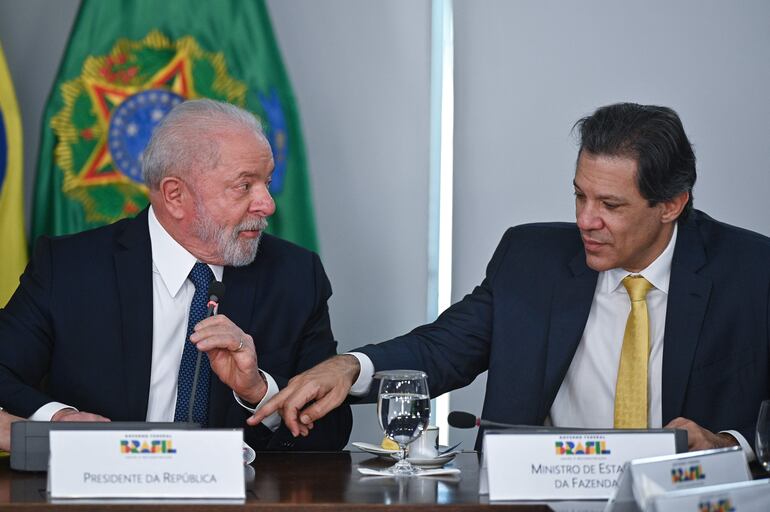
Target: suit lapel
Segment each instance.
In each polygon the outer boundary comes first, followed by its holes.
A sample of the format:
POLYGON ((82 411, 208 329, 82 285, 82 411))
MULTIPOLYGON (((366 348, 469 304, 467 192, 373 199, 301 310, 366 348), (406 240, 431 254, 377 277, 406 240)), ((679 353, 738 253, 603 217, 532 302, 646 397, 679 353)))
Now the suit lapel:
POLYGON ((662 381, 662 413, 663 425, 681 414, 687 385, 701 329, 708 303, 712 284, 710 280, 695 273, 706 263, 705 249, 693 222, 680 223, 672 265, 667 308, 664 339, 662 381))
POLYGON ((122 346, 124 377, 126 395, 123 399, 126 406, 126 419, 137 420, 146 418, 149 391, 152 354, 153 311, 152 274, 152 257, 146 208, 137 218, 126 222, 124 231, 118 235, 114 258, 120 303, 122 324, 122 346))
POLYGON ((226 314, 228 318, 246 332, 253 315, 253 311, 255 303, 256 283, 260 258, 257 258, 253 263, 245 267, 224 267, 223 282, 225 286, 225 295, 221 302, 219 313, 226 314))
POLYGON ((546 400, 540 415, 545 418, 564 378, 580 341, 590 310, 596 285, 598 274, 586 266, 584 253, 582 248, 569 264, 571 274, 556 282, 551 307, 546 361, 545 384, 546 400))

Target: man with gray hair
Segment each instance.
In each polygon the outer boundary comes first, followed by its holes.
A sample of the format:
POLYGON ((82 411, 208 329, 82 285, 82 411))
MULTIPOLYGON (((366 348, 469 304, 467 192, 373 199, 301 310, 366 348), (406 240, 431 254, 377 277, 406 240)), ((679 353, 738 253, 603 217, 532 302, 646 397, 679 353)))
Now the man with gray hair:
MULTIPOLYGON (((245 419, 287 384, 289 378, 336 354, 326 303, 332 292, 318 255, 263 233, 275 208, 269 189, 274 164, 270 146, 255 116, 232 105, 204 99, 185 102, 175 107, 156 128, 141 158, 151 206, 134 218, 72 236, 54 238, 42 237, 12 299, 0 313, 0 393, 9 412, 35 420, 70 421, 195 421, 209 427, 246 427, 245 419), (213 281, 223 281, 225 291, 217 315, 208 317, 207 303, 213 281)), ((257 449, 330 450, 346 445, 351 427, 350 409, 345 405, 317 424, 311 435, 294 440, 276 413, 245 433, 246 441, 257 449)))

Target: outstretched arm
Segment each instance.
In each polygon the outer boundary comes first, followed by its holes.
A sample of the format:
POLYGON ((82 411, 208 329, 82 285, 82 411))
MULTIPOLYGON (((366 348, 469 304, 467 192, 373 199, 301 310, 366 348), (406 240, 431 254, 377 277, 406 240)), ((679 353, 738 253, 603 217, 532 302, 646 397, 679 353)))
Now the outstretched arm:
POLYGON ((316 420, 320 419, 343 403, 358 375, 360 369, 358 361, 354 356, 345 354, 335 356, 292 378, 286 387, 259 409, 247 422, 251 425, 257 425, 276 410, 282 416, 284 423, 294 436, 306 436, 316 420), (313 403, 306 407, 309 402, 313 403))

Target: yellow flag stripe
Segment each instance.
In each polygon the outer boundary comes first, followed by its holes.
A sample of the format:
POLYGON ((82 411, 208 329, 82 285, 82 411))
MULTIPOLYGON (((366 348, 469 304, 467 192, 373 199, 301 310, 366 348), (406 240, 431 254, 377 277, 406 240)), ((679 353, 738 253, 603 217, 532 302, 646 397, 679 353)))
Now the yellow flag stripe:
POLYGON ((0 249, 2 253, 2 265, 0 265, 0 307, 4 306, 18 285, 18 280, 26 265, 27 253, 23 213, 23 163, 22 128, 20 115, 10 75, 6 63, 2 47, 0 45, 0 109, 5 127, 7 154, 5 176, 0 186, 0 249))

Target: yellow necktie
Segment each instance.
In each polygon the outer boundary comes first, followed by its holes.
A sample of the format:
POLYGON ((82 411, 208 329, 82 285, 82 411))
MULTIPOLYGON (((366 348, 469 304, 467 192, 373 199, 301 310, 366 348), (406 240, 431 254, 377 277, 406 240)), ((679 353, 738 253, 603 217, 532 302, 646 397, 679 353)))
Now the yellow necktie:
POLYGON ((631 300, 631 308, 626 324, 617 379, 614 414, 614 428, 648 428, 648 361, 650 348, 649 333, 649 323, 646 296, 652 285, 640 275, 630 275, 622 280, 631 300))

